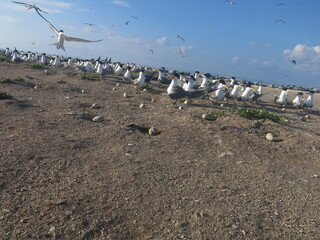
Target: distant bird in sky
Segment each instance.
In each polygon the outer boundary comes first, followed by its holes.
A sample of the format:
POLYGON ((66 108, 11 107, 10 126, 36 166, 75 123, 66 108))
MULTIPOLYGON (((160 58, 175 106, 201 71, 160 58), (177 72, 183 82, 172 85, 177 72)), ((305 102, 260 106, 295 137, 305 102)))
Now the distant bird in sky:
POLYGON ((48 13, 44 11, 35 5, 33 3, 33 5, 26 3, 20 2, 12 1, 13 3, 25 5, 23 6, 27 7, 27 10, 34 9, 47 14, 48 13))
POLYGON ((35 8, 36 11, 39 15, 42 18, 46 21, 51 29, 55 34, 57 37, 58 38, 56 43, 49 45, 54 45, 58 48, 56 49, 60 49, 60 48, 66 52, 64 46, 64 41, 67 40, 65 41, 83 42, 99 42, 103 40, 99 40, 93 41, 79 38, 69 37, 64 34, 63 30, 59 30, 59 31, 45 18, 41 15, 37 8, 35 8))
POLYGON ((232 5, 235 4, 237 3, 229 0, 224 0, 228 3, 232 5))
POLYGON ((125 24, 128 25, 130 21, 126 21, 125 24))
POLYGON ((279 3, 277 4, 273 5, 275 6, 282 6, 287 4, 285 3, 279 3))
POLYGON ((153 54, 155 52, 151 49, 152 50, 148 50, 153 54))
POLYGON ((292 64, 295 64, 296 66, 296 60, 291 60, 292 64))
POLYGON ((177 38, 178 38, 185 42, 185 40, 182 36, 178 35, 177 34, 177 38))
POLYGON ((135 16, 131 16, 133 19, 138 20, 139 18, 135 16))
POLYGON ((98 26, 96 24, 90 23, 84 23, 82 24, 89 25, 90 27, 93 26, 98 26))
POLYGON ((35 42, 31 42, 32 45, 35 45, 35 42))
POLYGON ((286 21, 282 19, 279 19, 274 22, 276 23, 281 22, 285 24, 286 24, 286 21))
POLYGON ((188 56, 183 54, 183 53, 180 47, 179 46, 179 50, 182 57, 190 57, 188 56))

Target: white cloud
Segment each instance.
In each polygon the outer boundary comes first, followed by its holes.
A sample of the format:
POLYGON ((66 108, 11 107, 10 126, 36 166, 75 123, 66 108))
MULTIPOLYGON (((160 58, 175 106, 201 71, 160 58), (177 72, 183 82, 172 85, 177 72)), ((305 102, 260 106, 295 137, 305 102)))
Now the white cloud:
POLYGON ((283 56, 284 54, 287 58, 292 59, 308 62, 320 62, 320 46, 310 47, 304 44, 297 44, 292 50, 288 49, 285 49, 283 52, 283 56))
POLYGON ((128 2, 120 0, 114 0, 112 3, 118 6, 125 7, 130 7, 131 6, 128 2))
POLYGON ((167 38, 166 37, 162 37, 162 38, 156 40, 156 43, 159 45, 164 46, 162 45, 167 45, 167 38))
POLYGON ((8 16, 0 16, 0 18, 4 20, 4 21, 11 22, 15 22, 19 21, 15 18, 8 16))
POLYGON ((240 58, 241 57, 236 56, 235 55, 232 59, 231 63, 233 64, 237 64, 239 62, 240 58))
POLYGON ((259 60, 256 58, 254 59, 252 59, 250 63, 251 64, 257 64, 259 60))

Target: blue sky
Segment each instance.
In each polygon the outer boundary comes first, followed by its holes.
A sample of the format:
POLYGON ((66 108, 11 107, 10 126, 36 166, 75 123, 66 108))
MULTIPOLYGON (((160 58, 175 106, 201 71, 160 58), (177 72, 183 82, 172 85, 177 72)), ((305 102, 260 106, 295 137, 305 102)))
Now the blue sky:
MULTIPOLYGON (((85 58, 112 57, 113 61, 132 62, 139 64, 191 72, 197 71, 228 76, 234 76, 246 80, 280 84, 291 84, 308 87, 320 87, 320 18, 319 14, 320 0, 234 0, 235 4, 230 4, 224 0, 99 0, 94 1, 74 0, 65 1, 43 0, 26 0, 27 3, 35 4, 50 14, 43 14, 57 29, 63 29, 67 36, 76 37, 92 40, 104 39, 100 43, 82 43, 66 42, 65 46, 68 56, 85 58), (92 27, 82 24, 86 22, 98 25, 92 27), (182 57, 178 49, 183 50, 183 54, 190 57, 182 57), (184 38, 185 42, 177 38, 177 33, 184 38), (279 19, 283 19, 287 23, 275 22, 279 19), (295 65, 291 63, 293 59, 298 63, 295 65), (286 5, 274 6, 280 3, 286 5), (135 15, 138 19, 130 17, 135 15), (124 23, 130 21, 128 25, 124 23)), ((53 32, 34 10, 28 10, 24 7, 7 0, 0 0, 0 26, 2 33, 0 37, 0 48, 14 48, 42 53, 65 55, 64 51, 56 49, 48 44, 55 42, 55 38, 51 38, 53 32)))

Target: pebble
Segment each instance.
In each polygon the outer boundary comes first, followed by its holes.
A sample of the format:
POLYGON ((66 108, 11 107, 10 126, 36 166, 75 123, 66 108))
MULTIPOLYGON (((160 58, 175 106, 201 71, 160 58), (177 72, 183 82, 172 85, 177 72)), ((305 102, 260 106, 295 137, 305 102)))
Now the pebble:
POLYGON ((120 86, 120 83, 117 83, 116 86, 120 86))
POLYGON ((92 121, 95 122, 100 122, 104 121, 104 117, 102 116, 97 116, 93 118, 92 121))
POLYGON ((203 114, 202 117, 202 119, 207 120, 208 119, 208 115, 207 114, 203 114))
POLYGON ((123 94, 124 98, 127 98, 128 96, 127 92, 126 92, 123 94))
POLYGON ((94 109, 98 109, 99 107, 100 106, 96 103, 93 103, 91 107, 94 109))
POLYGON ((143 103, 141 104, 140 104, 139 108, 141 109, 145 108, 145 104, 143 103))
POLYGON ((144 87, 143 91, 146 92, 149 90, 145 88, 144 87))
POLYGON ((160 131, 153 127, 152 127, 148 130, 148 134, 154 136, 154 135, 158 135, 160 132, 160 131))
POLYGON ((269 141, 273 141, 274 139, 274 135, 271 133, 267 133, 266 135, 266 139, 269 141))
POLYGON ((115 91, 116 88, 112 88, 112 91, 115 91))
POLYGON ((282 108, 282 111, 285 112, 287 110, 284 108, 282 108))
POLYGON ((221 104, 220 107, 224 107, 224 104, 221 104))
POLYGON ((182 110, 184 109, 183 106, 178 106, 180 107, 177 109, 182 110))
POLYGON ((190 105, 191 101, 188 99, 189 100, 185 100, 184 103, 186 105, 190 105))
POLYGON ((85 93, 85 90, 83 89, 82 88, 81 93, 85 93))
POLYGON ((155 99, 153 98, 152 97, 151 102, 155 102, 155 99))

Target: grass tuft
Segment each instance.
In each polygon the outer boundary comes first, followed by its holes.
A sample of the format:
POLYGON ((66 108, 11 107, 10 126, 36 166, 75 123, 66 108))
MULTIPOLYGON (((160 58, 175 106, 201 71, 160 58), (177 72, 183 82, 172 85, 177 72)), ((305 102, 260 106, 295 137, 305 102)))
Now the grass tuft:
POLYGON ((288 118, 284 116, 279 115, 275 113, 272 113, 268 111, 265 109, 252 109, 244 107, 237 107, 239 108, 231 109, 231 111, 239 115, 240 116, 248 119, 263 120, 269 119, 270 120, 277 123, 283 123, 288 121, 288 118))
POLYGON ((1 55, 0 56, 0 62, 10 62, 10 59, 5 56, 1 55))
POLYGON ((102 79, 101 75, 97 73, 84 73, 82 74, 81 74, 80 78, 86 80, 97 81, 101 81, 102 79))

